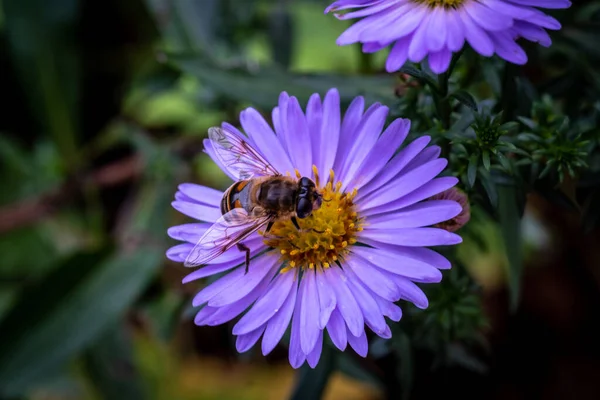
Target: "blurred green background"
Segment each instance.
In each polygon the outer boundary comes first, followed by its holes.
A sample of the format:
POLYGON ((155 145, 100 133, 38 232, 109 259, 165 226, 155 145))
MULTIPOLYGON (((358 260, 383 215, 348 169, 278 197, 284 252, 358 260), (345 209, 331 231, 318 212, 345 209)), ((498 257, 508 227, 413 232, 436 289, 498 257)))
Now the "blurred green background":
MULTIPOLYGON (((568 393, 583 385, 585 394, 598 394, 598 346, 588 345, 599 330, 591 328, 600 303, 599 237, 597 229, 583 235, 574 209, 556 217, 556 204, 541 196, 532 194, 522 225, 514 225, 523 239, 503 245, 504 231, 483 208, 473 207, 473 220, 457 256, 464 274, 447 273, 437 295, 430 296, 435 314, 416 314, 415 323, 402 319, 391 348, 375 340, 368 360, 326 352, 317 371, 292 371, 284 344, 266 358, 254 350, 242 355, 236 353, 230 326, 194 327, 190 297, 205 283, 180 284, 187 270, 167 260, 163 252, 174 243, 165 233, 169 226, 188 221, 169 206, 179 182, 195 182, 222 189, 228 186, 227 178, 201 151, 207 128, 225 120, 237 126, 238 112, 251 104, 268 114, 284 89, 305 103, 311 93, 339 87, 344 104, 357 95, 394 106, 405 89, 398 74, 383 74, 385 52, 364 56, 358 46, 337 47, 334 40, 350 24, 322 14, 328 1, 310 0, 0 0, 0 87, 4 98, 0 121, 0 399, 249 399, 316 398, 323 390, 325 399, 383 399, 399 384, 420 399, 437 390, 453 393, 488 393, 487 398, 523 398, 532 393, 568 393), (523 297, 516 313, 509 311, 506 245, 516 246, 524 252, 523 297), (456 324, 449 304, 466 316, 456 324), (442 365, 431 355, 445 353, 442 365)), ((588 11, 563 11, 566 27, 555 41, 559 54, 530 53, 525 90, 545 86, 566 108, 585 97, 597 102, 600 79, 597 21, 598 2, 587 1, 588 11)), ((481 97, 487 97, 499 77, 486 69, 476 86, 481 97)), ((549 193, 564 203, 572 192, 567 188, 549 193)), ((462 77, 476 58, 467 54, 462 77)))

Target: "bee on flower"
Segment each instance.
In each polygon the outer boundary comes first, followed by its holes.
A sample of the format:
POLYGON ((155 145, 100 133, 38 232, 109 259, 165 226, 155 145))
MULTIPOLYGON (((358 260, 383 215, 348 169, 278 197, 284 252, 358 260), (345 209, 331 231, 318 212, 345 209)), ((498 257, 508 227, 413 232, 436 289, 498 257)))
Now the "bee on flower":
POLYGON ((218 274, 223 275, 194 296, 193 305, 200 308, 195 318, 196 325, 219 325, 240 317, 233 328, 238 352, 247 351, 260 340, 263 355, 270 353, 290 327, 289 362, 296 369, 306 361, 312 368, 318 364, 326 334, 341 351, 349 345, 361 356, 366 356, 368 348, 365 326, 382 338, 392 337, 388 321, 399 321, 402 315, 398 300, 410 301, 422 309, 428 306, 427 298, 416 283, 432 283, 441 281, 441 270, 451 268, 447 259, 428 247, 461 243, 460 236, 435 226, 460 214, 463 207, 453 200, 431 198, 457 185, 457 178, 438 176, 447 165, 437 146, 428 146, 430 137, 424 136, 405 144, 411 121, 397 118, 384 129, 388 108, 378 103, 366 108, 363 97, 356 97, 341 118, 339 92, 332 88, 322 100, 316 93, 311 97, 304 113, 296 98, 282 92, 278 106, 272 110, 272 128, 253 107, 241 112, 240 121, 245 134, 227 123, 211 129, 205 143, 206 152, 234 181, 225 192, 190 183, 180 185, 173 203, 175 209, 199 221, 169 228, 169 236, 183 242, 168 250, 167 257, 190 267, 200 267, 185 277, 184 283, 218 274))

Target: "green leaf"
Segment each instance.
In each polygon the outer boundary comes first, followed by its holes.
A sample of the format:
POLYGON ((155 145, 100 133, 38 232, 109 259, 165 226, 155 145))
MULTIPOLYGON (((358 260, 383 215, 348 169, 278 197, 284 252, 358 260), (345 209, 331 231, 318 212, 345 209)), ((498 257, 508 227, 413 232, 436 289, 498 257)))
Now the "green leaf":
POLYGON ((80 61, 77 35, 73 34, 76 28, 80 5, 78 0, 30 0, 3 2, 5 18, 5 29, 8 48, 16 71, 23 87, 23 91, 42 131, 48 132, 56 144, 61 155, 61 159, 68 168, 75 169, 77 161, 77 138, 80 101, 80 61))
POLYGON ((504 244, 505 253, 508 261, 509 269, 510 306, 514 312, 519 302, 522 271, 523 267, 523 258, 522 237, 520 213, 517 198, 517 190, 514 186, 502 185, 498 185, 498 191, 499 201, 498 210, 498 214, 500 229, 504 244))
POLYGON ((487 194, 491 204, 494 208, 498 208, 498 193, 496 188, 496 184, 493 180, 489 172, 485 170, 480 170, 481 179, 481 183, 483 187, 487 194))
POLYGON ((518 129, 519 125, 518 122, 514 121, 513 121, 502 124, 499 128, 499 130, 503 132, 509 133, 517 129, 518 129))
POLYGON ((319 362, 313 370, 309 365, 305 364, 301 367, 297 375, 297 381, 290 399, 292 400, 321 399, 330 377, 334 370, 335 366, 335 354, 330 345, 324 343, 321 357, 319 362))
POLYGON ((488 172, 490 169, 490 156, 488 151, 486 150, 484 150, 482 154, 482 161, 483 165, 488 172))
POLYGON ((261 67, 258 71, 251 73, 243 68, 224 68, 198 56, 194 57, 177 55, 172 55, 167 58, 183 71, 196 77, 205 85, 209 86, 223 95, 242 102, 250 102, 255 106, 269 109, 277 105, 280 93, 286 91, 291 95, 296 96, 301 104, 305 104, 313 93, 318 93, 323 96, 330 88, 338 88, 342 102, 349 102, 358 95, 365 95, 367 103, 378 101, 390 104, 394 100, 393 87, 394 82, 393 78, 387 75, 381 76, 348 76, 329 74, 308 74, 290 73, 274 67, 261 67))
POLYGON ((409 64, 406 64, 401 67, 399 71, 400 73, 404 73, 414 77, 415 78, 419 79, 423 79, 425 76, 424 72, 417 68, 409 64))
POLYGON ((131 346, 131 339, 125 326, 118 324, 109 328, 88 350, 84 356, 85 367, 91 382, 103 399, 123 399, 140 400, 148 398, 144 393, 142 383, 133 359, 133 350, 131 346))
POLYGON ((520 116, 518 116, 517 119, 523 124, 529 128, 529 129, 536 130, 538 126, 537 122, 534 121, 528 118, 520 116))
POLYGON ((103 252, 73 256, 51 275, 22 295, 0 326, 4 338, 0 343, 0 397, 23 395, 33 387, 37 381, 53 370, 60 367, 72 357, 88 345, 111 324, 116 322, 145 286, 163 260, 162 249, 154 247, 143 247, 131 253, 119 253, 106 258, 103 252))
POLYGON ((450 97, 455 99, 457 100, 462 104, 468 107, 474 111, 478 111, 477 103, 476 101, 471 94, 466 91, 461 89, 451 94, 450 97))
POLYGON ((469 159, 468 167, 467 171, 468 181, 470 187, 473 187, 475 183, 477 175, 478 159, 479 158, 477 154, 473 154, 469 159))
POLYGON ((500 152, 499 151, 496 155, 498 160, 507 173, 511 173, 512 171, 512 167, 511 162, 505 155, 500 152))

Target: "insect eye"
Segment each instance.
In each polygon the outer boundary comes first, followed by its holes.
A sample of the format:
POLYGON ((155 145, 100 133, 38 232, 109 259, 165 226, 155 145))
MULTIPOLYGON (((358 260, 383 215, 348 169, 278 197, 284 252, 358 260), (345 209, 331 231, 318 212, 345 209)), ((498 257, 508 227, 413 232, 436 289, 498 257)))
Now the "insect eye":
POLYGON ((304 218, 308 217, 311 213, 313 208, 311 203, 308 199, 304 198, 300 198, 298 201, 296 208, 296 213, 299 219, 300 218, 304 218))

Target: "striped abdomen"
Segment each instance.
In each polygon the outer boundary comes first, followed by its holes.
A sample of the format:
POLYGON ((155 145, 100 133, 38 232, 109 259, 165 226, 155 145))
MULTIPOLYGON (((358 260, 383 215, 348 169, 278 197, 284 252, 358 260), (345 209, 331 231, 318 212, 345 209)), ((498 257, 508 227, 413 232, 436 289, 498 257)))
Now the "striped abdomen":
POLYGON ((221 203, 220 208, 223 215, 235 208, 243 208, 250 213, 251 209, 248 209, 248 205, 251 203, 249 198, 250 194, 250 190, 253 185, 249 184, 252 181, 248 180, 240 181, 233 184, 224 194, 221 203))

